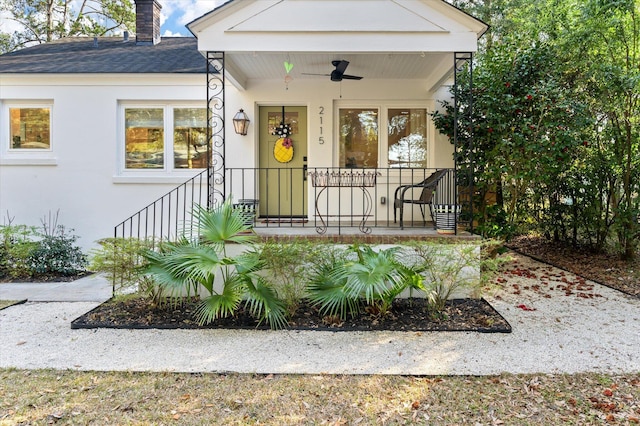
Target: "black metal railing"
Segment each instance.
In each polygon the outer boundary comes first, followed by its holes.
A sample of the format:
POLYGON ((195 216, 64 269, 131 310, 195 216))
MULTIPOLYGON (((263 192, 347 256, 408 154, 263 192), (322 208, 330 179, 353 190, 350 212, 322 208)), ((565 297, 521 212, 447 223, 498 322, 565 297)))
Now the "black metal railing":
POLYGON ((434 220, 432 206, 453 206, 458 221, 460 211, 454 169, 400 168, 370 168, 366 169, 323 167, 316 168, 226 168, 226 190, 235 204, 255 213, 254 227, 300 227, 313 226, 322 234, 328 228, 336 228, 359 227, 363 233, 374 227, 398 227, 400 203, 395 201, 396 189, 401 186, 422 182, 438 170, 445 170, 436 187, 430 204, 419 203, 422 194, 422 187, 410 188, 405 193, 405 199, 415 201, 402 203, 404 227, 423 227, 434 220))
POLYGON ((154 248, 156 244, 166 241, 174 241, 181 235, 191 235, 193 230, 188 228, 192 211, 195 205, 206 206, 208 194, 207 181, 207 170, 204 170, 195 176, 149 204, 114 227, 114 238, 135 238, 149 241, 154 248))
MULTIPOLYGON (((225 190, 235 206, 252 216, 253 227, 304 227, 311 226, 324 231, 329 228, 359 227, 364 232, 373 227, 388 227, 399 226, 399 209, 403 207, 403 227, 423 227, 435 220, 432 216, 434 206, 452 206, 459 214, 460 210, 454 169, 389 168, 361 169, 324 167, 315 168, 227 168, 225 174, 225 190), (438 170, 447 170, 435 187, 431 204, 420 203, 422 187, 408 188, 403 206, 395 198, 397 188, 422 182, 438 170)), ((206 170, 149 204, 117 225, 114 230, 115 237, 151 240, 155 243, 174 240, 182 235, 190 236, 193 230, 189 228, 190 215, 195 205, 207 205, 207 183, 206 170)))

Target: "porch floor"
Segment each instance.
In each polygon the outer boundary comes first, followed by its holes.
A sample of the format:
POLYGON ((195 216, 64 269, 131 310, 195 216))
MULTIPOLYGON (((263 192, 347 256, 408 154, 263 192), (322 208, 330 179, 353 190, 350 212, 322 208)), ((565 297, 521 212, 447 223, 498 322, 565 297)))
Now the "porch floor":
POLYGON ((259 218, 253 231, 263 240, 290 241, 299 239, 310 240, 324 240, 332 242, 351 243, 355 242, 376 243, 393 243, 401 241, 418 240, 422 241, 431 240, 442 242, 473 241, 482 238, 459 228, 457 234, 441 234, 435 230, 432 223, 427 222, 426 226, 420 226, 408 224, 402 229, 396 224, 390 224, 378 225, 367 223, 372 232, 366 234, 360 231, 356 222, 351 226, 330 222, 324 234, 318 233, 316 229, 321 223, 315 224, 311 221, 304 223, 262 223, 259 218))

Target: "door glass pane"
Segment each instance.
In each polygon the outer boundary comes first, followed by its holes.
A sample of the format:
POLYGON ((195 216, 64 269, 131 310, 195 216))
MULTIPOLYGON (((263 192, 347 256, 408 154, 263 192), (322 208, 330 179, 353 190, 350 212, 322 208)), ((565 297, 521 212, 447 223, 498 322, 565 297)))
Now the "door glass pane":
POLYGON ((378 167, 378 109, 339 109, 340 156, 339 161, 340 167, 360 168, 365 167, 378 167))
POLYGON ((11 149, 50 149, 50 108, 9 108, 10 120, 10 127, 11 149))
POLYGON ((129 169, 156 169, 164 167, 164 120, 162 108, 125 108, 125 167, 129 169))
POLYGON ((426 109, 388 109, 388 115, 389 119, 388 126, 388 157, 389 167, 410 167, 427 168, 427 113, 426 109))
POLYGON ((207 121, 206 108, 175 108, 173 113, 174 145, 174 167, 182 169, 187 168, 206 168, 207 142, 207 121))

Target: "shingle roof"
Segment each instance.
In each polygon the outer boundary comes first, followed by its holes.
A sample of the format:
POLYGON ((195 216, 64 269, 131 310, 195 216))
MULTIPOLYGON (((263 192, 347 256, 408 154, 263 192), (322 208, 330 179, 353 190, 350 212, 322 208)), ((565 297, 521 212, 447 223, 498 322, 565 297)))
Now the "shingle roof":
POLYGON ((92 37, 70 37, 8 53, 0 56, 0 73, 42 73, 46 74, 75 73, 206 73, 206 59, 197 51, 197 40, 192 37, 163 37, 161 42, 155 45, 136 45, 134 38, 125 43, 121 37, 99 37, 96 48, 92 37))

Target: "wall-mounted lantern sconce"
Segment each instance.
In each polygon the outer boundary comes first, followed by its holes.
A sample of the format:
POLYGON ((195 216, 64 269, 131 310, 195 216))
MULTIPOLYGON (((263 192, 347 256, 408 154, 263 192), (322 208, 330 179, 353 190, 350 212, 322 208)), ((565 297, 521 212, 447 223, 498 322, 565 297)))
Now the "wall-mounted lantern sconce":
POLYGON ((235 132, 240 135, 247 135, 248 126, 250 121, 246 113, 244 113, 243 109, 240 109, 238 113, 233 117, 233 123, 235 132))

